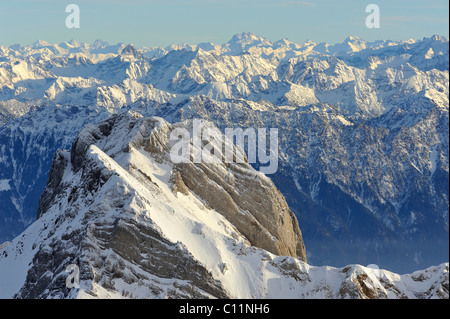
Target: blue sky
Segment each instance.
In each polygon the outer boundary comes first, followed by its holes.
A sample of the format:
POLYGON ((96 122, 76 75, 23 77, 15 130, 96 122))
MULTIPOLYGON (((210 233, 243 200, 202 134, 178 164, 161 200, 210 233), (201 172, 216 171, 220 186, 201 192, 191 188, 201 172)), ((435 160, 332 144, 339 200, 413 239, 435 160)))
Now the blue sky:
POLYGON ((340 43, 348 36, 358 36, 369 41, 383 39, 419 39, 437 34, 448 36, 449 22, 449 7, 448 0, 343 0, 339 1, 333 0, 302 1, 294 0, 131 0, 124 1, 87 0, 0 0, 0 45, 29 44, 39 39, 52 43, 58 43, 72 39, 90 43, 99 38, 112 44, 120 42, 132 43, 138 46, 166 46, 173 43, 185 42, 195 44, 202 42, 225 43, 236 33, 251 32, 274 41, 285 38, 295 42, 302 42, 308 39, 318 42, 340 43), (366 7, 370 3, 378 4, 381 12, 381 27, 377 29, 369 29, 365 27, 366 7), (67 15, 64 8, 72 2, 80 7, 80 29, 66 29, 65 22, 67 15))

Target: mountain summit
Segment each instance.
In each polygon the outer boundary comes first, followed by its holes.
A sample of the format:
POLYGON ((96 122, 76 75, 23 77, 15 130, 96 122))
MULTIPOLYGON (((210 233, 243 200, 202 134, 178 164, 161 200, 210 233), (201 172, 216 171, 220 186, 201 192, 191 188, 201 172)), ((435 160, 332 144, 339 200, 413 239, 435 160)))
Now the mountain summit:
POLYGON ((137 57, 139 54, 138 50, 137 50, 133 44, 130 44, 123 48, 123 49, 120 54, 123 55, 132 55, 133 57, 137 57))
MULTIPOLYGON (((191 162, 175 165, 170 162, 170 135, 176 129, 189 128, 189 122, 171 125, 160 118, 145 118, 134 112, 115 116, 95 126, 86 126, 74 141, 70 152, 61 150, 55 154, 47 186, 41 198, 38 213, 38 220, 24 235, 33 247, 26 247, 23 253, 11 254, 6 249, 0 261, 0 269, 9 263, 31 261, 30 268, 17 271, 18 296, 26 298, 54 297, 66 292, 61 285, 61 272, 71 263, 79 264, 82 271, 82 285, 91 295, 100 290, 110 291, 113 278, 106 274, 112 269, 119 282, 146 278, 141 289, 154 290, 154 295, 169 294, 170 289, 181 296, 199 297, 206 294, 218 297, 233 296, 243 293, 233 283, 242 282, 240 276, 257 276, 256 269, 243 270, 250 257, 241 259, 238 252, 249 250, 249 255, 260 258, 273 254, 290 256, 306 262, 305 249, 297 220, 288 207, 283 197, 270 180, 247 164, 195 164, 191 162), (106 275, 99 283, 96 277, 100 271, 106 275), (177 280, 181 280, 180 287, 173 286, 177 280), (104 268, 108 262, 115 269, 104 268), (53 252, 49 258, 49 249, 53 252)), ((2 291, 7 279, 1 277, 2 291)), ((14 242, 6 248, 13 249, 18 244, 14 242)), ((205 123, 205 129, 214 128, 205 123)))

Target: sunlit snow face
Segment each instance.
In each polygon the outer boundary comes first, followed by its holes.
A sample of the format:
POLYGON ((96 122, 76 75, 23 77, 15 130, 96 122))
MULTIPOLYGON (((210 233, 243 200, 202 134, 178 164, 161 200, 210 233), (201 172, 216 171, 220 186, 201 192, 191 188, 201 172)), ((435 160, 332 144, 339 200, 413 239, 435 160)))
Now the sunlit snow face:
POLYGON ((218 163, 235 163, 240 164, 244 163, 259 164, 260 166, 259 171, 265 174, 275 174, 278 168, 278 129, 274 128, 270 128, 269 133, 269 147, 267 144, 267 132, 266 128, 249 128, 245 129, 239 128, 225 128, 225 136, 217 128, 209 126, 201 120, 197 119, 193 121, 192 135, 186 128, 177 128, 172 132, 170 137, 172 141, 179 140, 171 147, 170 156, 172 163, 186 163, 191 160, 195 163, 205 163, 209 164, 218 163), (269 154, 266 153, 269 148, 269 154))

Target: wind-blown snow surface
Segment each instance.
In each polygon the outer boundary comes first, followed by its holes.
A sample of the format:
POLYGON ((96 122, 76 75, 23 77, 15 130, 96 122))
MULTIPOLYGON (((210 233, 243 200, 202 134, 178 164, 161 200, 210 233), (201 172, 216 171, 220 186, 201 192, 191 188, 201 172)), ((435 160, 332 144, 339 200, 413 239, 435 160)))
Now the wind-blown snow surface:
MULTIPOLYGON (((38 220, 10 243, 0 248, 0 298, 448 298, 448 263, 408 275, 398 275, 392 272, 355 265, 340 268, 311 266, 294 257, 278 256, 251 245, 248 240, 224 215, 213 209, 192 191, 180 189, 183 184, 174 181, 175 167, 161 155, 170 151, 162 146, 168 123, 161 119, 140 120, 137 113, 120 116, 112 130, 107 122, 98 126, 104 136, 95 142, 96 128, 90 125, 82 132, 70 151, 58 151, 54 159, 49 183, 41 201, 38 220), (64 271, 70 263, 80 267, 80 288, 67 289, 65 280, 69 274, 64 271)), ((247 165, 241 168, 244 175, 259 174, 247 165)), ((242 182, 244 177, 235 175, 236 184, 242 182)), ((218 165, 217 170, 223 169, 224 165, 218 165)), ((265 179, 263 175, 253 177, 265 179)))
POLYGON ((53 154, 59 148, 69 148, 71 141, 87 123, 97 123, 113 114, 132 109, 146 116, 161 116, 171 123, 194 118, 209 119, 222 130, 227 127, 279 128, 279 171, 271 177, 300 221, 311 262, 318 265, 345 265, 349 263, 375 264, 403 273, 448 261, 449 188, 448 179, 448 79, 449 52, 447 38, 438 36, 416 40, 367 42, 351 36, 335 46, 310 41, 298 44, 285 39, 273 42, 249 33, 235 36, 226 44, 173 45, 167 48, 136 48, 122 44, 112 45, 97 40, 94 44, 76 43, 49 44, 41 41, 29 46, 0 47, 0 180, 8 180, 9 190, 0 191, 0 242, 11 240, 35 220, 39 198, 45 186, 53 154))

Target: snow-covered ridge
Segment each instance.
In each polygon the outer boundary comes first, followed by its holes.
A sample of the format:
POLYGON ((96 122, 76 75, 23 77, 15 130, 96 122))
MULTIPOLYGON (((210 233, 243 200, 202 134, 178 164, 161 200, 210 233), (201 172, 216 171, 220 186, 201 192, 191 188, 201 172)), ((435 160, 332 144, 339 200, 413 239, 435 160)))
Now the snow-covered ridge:
MULTIPOLYGON (((48 184, 40 203, 39 218, 17 238, 0 249, 0 298, 393 298, 448 298, 448 263, 408 275, 398 275, 388 271, 353 264, 343 268, 310 266, 301 260, 302 256, 280 256, 260 247, 272 247, 263 236, 264 231, 272 232, 274 242, 282 241, 281 235, 298 228, 296 224, 287 225, 292 218, 285 207, 272 217, 279 218, 287 217, 278 226, 282 233, 276 234, 277 229, 258 230, 259 238, 244 236, 238 221, 220 211, 221 193, 230 191, 215 187, 223 169, 234 175, 233 182, 240 193, 232 196, 234 204, 243 207, 245 201, 251 201, 253 192, 265 192, 275 204, 282 199, 275 193, 270 193, 271 182, 247 165, 239 167, 233 165, 211 167, 217 175, 207 175, 207 165, 188 164, 176 167, 167 160, 167 153, 170 147, 167 135, 174 127, 187 127, 188 122, 172 125, 159 118, 146 119, 135 112, 114 117, 99 124, 87 126, 74 142, 71 151, 60 150, 55 154, 48 184), (188 178, 198 179, 211 178, 208 184, 217 203, 208 202, 207 192, 199 193, 188 178), (66 266, 76 264, 80 270, 80 288, 68 288, 66 266)), ((251 228, 264 224, 263 217, 271 219, 271 212, 266 211, 251 223, 251 228)), ((237 219, 245 219, 251 211, 241 211, 237 219)), ((293 236, 294 245, 302 238, 293 236)))

